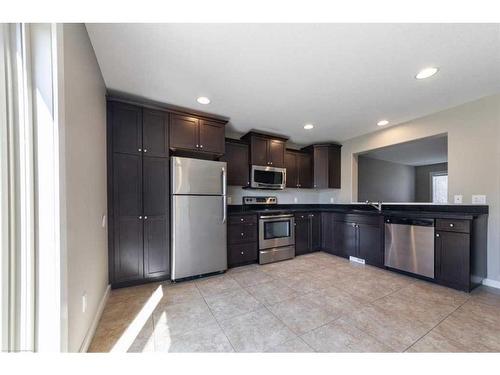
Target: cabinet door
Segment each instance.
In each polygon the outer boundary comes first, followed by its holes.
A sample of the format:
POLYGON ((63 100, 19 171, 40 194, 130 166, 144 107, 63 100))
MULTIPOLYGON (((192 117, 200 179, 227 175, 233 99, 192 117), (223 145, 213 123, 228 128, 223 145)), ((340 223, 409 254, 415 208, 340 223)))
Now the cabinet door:
POLYGON ((273 167, 284 168, 285 166, 285 143, 282 141, 276 140, 268 140, 268 157, 269 165, 273 167))
POLYGON ((312 213, 310 216, 310 243, 311 251, 316 251, 321 249, 321 217, 320 213, 312 213))
POLYGON ((341 188, 341 146, 330 146, 328 152, 328 188, 341 188))
POLYGON ((113 282, 119 282, 136 280, 143 278, 143 229, 142 210, 142 157, 139 155, 134 155, 115 153, 113 159, 113 186, 114 224, 113 270, 114 271, 113 282))
POLYGON ((435 244, 436 258, 436 279, 443 284, 468 291, 469 287, 470 270, 469 266, 470 262, 470 234, 453 232, 438 231, 436 234, 435 244))
POLYGON ((142 154, 142 108, 131 105, 114 102, 109 102, 110 109, 113 143, 113 152, 133 154, 142 154))
POLYGON ((310 231, 309 219, 308 214, 299 214, 295 215, 295 251, 296 255, 300 255, 308 253, 310 248, 310 235, 309 231, 310 231))
POLYGON ((297 154, 293 152, 285 152, 285 157, 286 179, 286 187, 292 188, 296 188, 299 187, 298 183, 297 166, 297 154))
POLYGON ((268 140, 265 138, 254 136, 251 140, 251 164, 253 165, 268 166, 268 140))
POLYGON ((357 256, 356 228, 354 223, 348 222, 334 221, 333 246, 333 254, 346 257, 353 256, 357 256))
POLYGON ((302 153, 297 155, 297 162, 298 182, 301 188, 313 188, 312 171, 312 158, 310 154, 302 153))
POLYGON ((212 153, 217 154, 224 154, 225 142, 224 129, 224 125, 220 123, 204 120, 200 120, 199 133, 199 149, 203 151, 212 153))
POLYGON ((244 186, 249 186, 249 157, 248 146, 249 145, 231 142, 226 142, 225 151, 225 155, 220 159, 227 162, 227 185, 244 186))
POLYGON ((376 225, 358 224, 358 253, 357 257, 365 260, 365 263, 376 266, 383 266, 384 262, 383 243, 383 236, 382 227, 376 225))
POLYGON ((334 254, 334 243, 333 239, 334 231, 334 223, 333 214, 328 212, 323 212, 321 215, 321 249, 329 253, 334 254))
POLYGON ((198 150, 199 142, 198 144, 199 133, 199 119, 193 117, 174 114, 172 114, 170 120, 170 148, 175 149, 198 150))
POLYGON ((169 138, 168 119, 168 115, 166 112, 144 109, 143 112, 143 152, 150 156, 169 157, 169 138))
POLYGON ((328 188, 328 147, 315 147, 313 153, 313 188, 328 188))
POLYGON ((145 156, 143 159, 143 186, 144 192, 143 196, 144 202, 144 267, 145 277, 159 277, 169 274, 170 245, 169 234, 169 177, 169 158, 162 158, 145 156))

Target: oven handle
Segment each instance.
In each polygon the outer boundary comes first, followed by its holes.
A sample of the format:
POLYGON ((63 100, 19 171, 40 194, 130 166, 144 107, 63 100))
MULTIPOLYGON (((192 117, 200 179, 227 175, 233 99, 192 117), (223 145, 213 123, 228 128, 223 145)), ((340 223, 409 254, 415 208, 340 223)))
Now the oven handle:
POLYGON ((290 218, 294 216, 293 214, 285 214, 281 215, 274 215, 264 216, 260 216, 260 219, 266 219, 283 218, 290 218))

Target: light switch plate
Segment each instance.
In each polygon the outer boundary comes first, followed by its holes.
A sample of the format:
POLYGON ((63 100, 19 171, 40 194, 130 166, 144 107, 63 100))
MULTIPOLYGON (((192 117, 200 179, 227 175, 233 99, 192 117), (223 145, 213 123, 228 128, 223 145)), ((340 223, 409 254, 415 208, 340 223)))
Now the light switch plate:
POLYGON ((486 195, 472 195, 472 204, 486 204, 486 195))
POLYGON ((87 309, 87 296, 85 291, 82 296, 82 313, 85 313, 87 309))
POLYGON ((463 202, 463 196, 461 195, 454 195, 454 203, 457 204, 462 204, 463 202))

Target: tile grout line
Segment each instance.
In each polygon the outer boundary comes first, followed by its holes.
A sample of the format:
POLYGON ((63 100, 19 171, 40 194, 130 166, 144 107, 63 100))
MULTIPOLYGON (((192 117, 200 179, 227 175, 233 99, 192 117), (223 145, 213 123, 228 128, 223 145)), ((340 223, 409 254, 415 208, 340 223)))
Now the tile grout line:
POLYGON ((233 344, 227 335, 223 328, 220 324, 206 300, 205 297, 198 286, 196 282, 194 284, 203 299, 216 323, 219 328, 224 335, 231 346, 232 348, 234 353, 236 353, 237 352, 233 344))
MULTIPOLYGON (((465 301, 448 314, 436 324, 414 342, 406 348, 403 352, 407 352, 407 350, 408 350, 416 344, 426 336, 445 320, 449 317, 469 301, 471 297, 469 296, 465 301)), ((454 340, 447 338, 448 339, 455 342, 454 340)))

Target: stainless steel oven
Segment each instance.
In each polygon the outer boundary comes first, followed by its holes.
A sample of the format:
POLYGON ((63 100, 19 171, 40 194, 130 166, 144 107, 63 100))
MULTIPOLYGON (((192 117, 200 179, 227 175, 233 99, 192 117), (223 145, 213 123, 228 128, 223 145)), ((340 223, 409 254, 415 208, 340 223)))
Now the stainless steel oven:
POLYGON ((259 218, 259 263, 261 264, 293 258, 295 255, 295 245, 294 218, 293 214, 271 214, 267 215, 261 215, 259 218))
POLYGON ((252 165, 251 170, 251 182, 250 187, 254 188, 269 189, 283 190, 285 188, 286 180, 286 168, 267 167, 263 166, 252 165))

